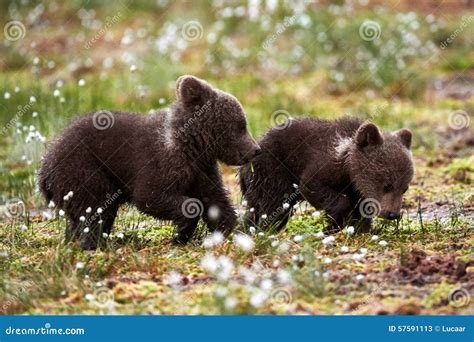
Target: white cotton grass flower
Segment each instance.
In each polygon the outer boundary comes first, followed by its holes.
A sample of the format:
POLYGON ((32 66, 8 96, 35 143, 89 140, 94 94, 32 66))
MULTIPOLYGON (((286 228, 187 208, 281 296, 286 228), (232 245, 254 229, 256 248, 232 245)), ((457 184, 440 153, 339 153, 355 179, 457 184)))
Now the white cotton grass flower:
POLYGON ((299 186, 297 185, 299 184, 293 183, 293 187, 296 189, 298 189, 299 186))
POLYGON ((322 241, 322 243, 327 246, 328 246, 333 244, 335 240, 334 236, 329 236, 325 238, 322 241))
POLYGON ((365 276, 361 274, 359 274, 356 276, 356 280, 359 282, 362 282, 365 278, 365 276))
POLYGON ((324 264, 330 264, 332 261, 332 259, 328 257, 326 257, 323 261, 324 264))
POLYGON ((90 229, 89 227, 85 227, 83 231, 85 234, 89 233, 90 229))
POLYGON ((58 213, 60 217, 61 216, 64 216, 65 214, 64 210, 60 209, 58 213))
POLYGON ((121 232, 117 234, 117 238, 119 239, 123 239, 124 238, 124 234, 121 232))
POLYGON ((37 101, 36 97, 34 96, 30 96, 29 102, 32 103, 36 103, 37 101))
POLYGON ((316 211, 312 213, 312 217, 317 218, 319 218, 321 215, 320 211, 316 211))
POLYGON ((355 253, 352 255, 352 259, 355 261, 360 261, 366 256, 363 254, 355 253))
POLYGON ((367 255, 368 249, 366 248, 360 248, 360 250, 359 250, 361 254, 365 255, 366 253, 367 255))
POLYGON ((321 239, 325 237, 325 236, 324 232, 319 232, 313 235, 317 238, 320 238, 321 239))
POLYGON ((263 279, 260 284, 260 288, 265 291, 272 289, 273 285, 273 281, 270 279, 263 279))
POLYGON ((132 72, 132 73, 136 71, 137 69, 136 65, 131 65, 130 68, 130 72, 132 72))
POLYGON ((38 116, 38 111, 37 113, 36 111, 32 113, 32 117, 35 118, 38 116))
POLYGON ((87 293, 89 294, 86 294, 84 298, 88 301, 91 302, 95 300, 95 298, 93 294, 87 293))
POLYGON ((86 83, 84 79, 80 79, 78 82, 78 86, 81 87, 83 87, 86 83))
POLYGON ((107 239, 109 235, 108 234, 104 232, 103 235, 102 233, 103 238, 107 239))
POLYGON ((219 287, 214 290, 214 292, 215 296, 219 298, 224 298, 228 293, 228 289, 224 287, 219 287))
POLYGON ((102 219, 98 221, 98 224, 101 225, 103 224, 103 220, 102 219))
POLYGON ((295 235, 293 239, 295 243, 296 241, 297 243, 302 241, 303 240, 303 236, 301 235, 296 235, 296 237, 295 235))
POLYGON ((9 92, 5 92, 4 95, 4 99, 8 100, 9 99, 11 98, 11 94, 9 92))
POLYGON ((263 220, 267 219, 268 218, 267 214, 262 214, 261 217, 263 220))
POLYGON ((55 203, 51 200, 48 205, 48 209, 49 207, 50 209, 55 207, 55 203))
POLYGON ((272 264, 274 268, 275 267, 279 267, 281 263, 280 260, 274 260, 272 264))
POLYGON ((340 249, 341 253, 348 253, 349 251, 349 247, 347 246, 342 246, 340 249))
POLYGON ((350 226, 345 229, 347 230, 345 230, 347 235, 351 235, 354 234, 355 230, 354 226, 350 226))
POLYGON ((60 96, 60 92, 59 89, 55 89, 53 93, 54 98, 55 97, 59 97, 60 96))
POLYGON ((255 210, 255 208, 251 208, 250 207, 249 212, 253 213, 255 210))
POLYGON ((248 205, 248 201, 247 200, 243 200, 242 202, 242 206, 246 207, 248 205))
POLYGON ((255 244, 253 240, 250 236, 240 233, 241 234, 236 234, 233 239, 235 244, 241 249, 246 252, 249 252, 253 250, 255 244))
POLYGON ((20 87, 16 86, 15 87, 14 89, 15 93, 19 93, 20 91, 20 87))
POLYGON ((27 232, 28 227, 26 225, 22 225, 21 227, 21 231, 25 232, 26 230, 27 232))
POLYGON ((387 241, 383 240, 382 239, 379 243, 380 246, 385 247, 388 245, 387 241))
POLYGON ((103 213, 103 209, 99 207, 96 212, 99 214, 102 214, 103 213))
POLYGON ((376 241, 380 238, 376 235, 373 235, 371 238, 371 241, 376 241))
POLYGON ((252 234, 255 234, 256 232, 256 228, 254 226, 250 226, 249 228, 249 232, 252 234))
POLYGON ((86 265, 82 262, 77 262, 75 268, 79 270, 79 269, 83 269, 85 266, 86 265))
POLYGON ((223 282, 227 281, 230 277, 234 269, 234 265, 232 261, 229 257, 222 255, 217 259, 218 263, 218 271, 216 276, 219 281, 223 282))
POLYGON ((159 102, 160 105, 165 104, 166 101, 165 98, 161 98, 160 97, 159 102))
POLYGON ((258 237, 264 237, 265 234, 262 232, 260 232, 256 235, 258 235, 258 237))
POLYGON ((283 203, 282 207, 284 208, 282 209, 289 209, 290 208, 290 204, 288 203, 283 203))
POLYGON ((291 275, 288 271, 284 270, 278 270, 276 276, 278 282, 284 285, 288 285, 292 283, 292 279, 291 275))
POLYGON ((89 214, 90 213, 92 212, 92 208, 90 207, 89 207, 84 211, 89 214))
POLYGON ((262 306, 267 299, 267 295, 264 291, 260 290, 256 290, 251 296, 250 299, 250 303, 253 307, 257 308, 262 306))
POLYGON ((224 236, 221 232, 218 231, 214 232, 205 238, 203 242, 203 246, 206 248, 212 248, 217 246, 221 244, 224 240, 224 236))
POLYGON ((84 216, 80 216, 79 220, 82 222, 85 222, 86 218, 84 216))
POLYGON ((237 299, 234 297, 229 297, 225 299, 224 304, 224 308, 227 310, 233 310, 237 305, 237 299))
POLYGON ((218 264, 217 260, 213 254, 207 253, 201 260, 201 267, 207 272, 212 274, 215 273, 219 265, 218 264))

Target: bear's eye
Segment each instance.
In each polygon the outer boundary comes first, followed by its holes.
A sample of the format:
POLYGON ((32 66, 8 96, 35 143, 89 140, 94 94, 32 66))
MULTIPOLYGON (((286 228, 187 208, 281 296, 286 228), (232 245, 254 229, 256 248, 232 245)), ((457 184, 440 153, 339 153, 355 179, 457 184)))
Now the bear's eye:
POLYGON ((391 184, 386 184, 383 189, 385 193, 391 192, 393 189, 393 185, 391 184))

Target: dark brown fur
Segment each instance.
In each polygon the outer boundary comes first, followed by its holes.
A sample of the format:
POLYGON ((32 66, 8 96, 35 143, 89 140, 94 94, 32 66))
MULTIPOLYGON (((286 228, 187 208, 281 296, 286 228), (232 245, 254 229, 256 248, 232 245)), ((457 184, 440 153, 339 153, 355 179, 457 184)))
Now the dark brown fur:
POLYGON ((375 125, 350 118, 345 118, 335 121, 328 121, 312 119, 303 119, 293 120, 284 128, 279 127, 271 129, 259 142, 263 152, 253 160, 253 172, 248 165, 241 167, 240 172, 241 189, 249 207, 254 209, 246 215, 246 223, 279 229, 284 227, 292 213, 292 209, 295 204, 304 199, 317 209, 324 209, 327 215, 332 221, 331 229, 340 229, 344 224, 355 221, 365 230, 370 229, 371 217, 362 217, 358 205, 365 199, 374 199, 380 203, 380 216, 391 219, 399 218, 402 196, 413 176, 414 170, 410 152, 411 134, 409 130, 403 129, 393 133, 381 134, 375 125), (289 208, 284 208, 283 203, 288 203, 289 208))
POLYGON ((177 82, 177 101, 171 108, 154 115, 140 115, 129 113, 109 113, 114 125, 106 129, 96 129, 101 126, 100 116, 92 115, 80 118, 67 128, 44 157, 38 176, 40 189, 48 201, 53 201, 57 207, 65 210, 68 222, 66 235, 68 239, 79 238, 84 249, 94 249, 104 233, 110 233, 119 206, 124 203, 133 203, 141 212, 163 220, 172 220, 177 226, 176 242, 185 243, 191 238, 201 215, 191 218, 183 215, 184 203, 195 202, 190 210, 202 211, 202 217, 210 228, 228 232, 233 228, 236 218, 235 212, 227 196, 217 165, 218 160, 231 165, 242 165, 259 152, 259 147, 247 132, 244 112, 240 104, 233 96, 213 88, 203 81, 191 76, 183 76, 177 82), (214 205, 218 210, 218 217, 208 217, 208 209, 214 205), (73 191, 73 195, 68 201, 63 198, 69 191, 73 191), (86 226, 90 229, 89 233, 82 232, 86 226), (97 208, 102 208, 103 212, 98 215, 97 208), (90 206, 92 213, 85 213, 90 206), (81 215, 85 217, 85 222, 80 220, 81 215))

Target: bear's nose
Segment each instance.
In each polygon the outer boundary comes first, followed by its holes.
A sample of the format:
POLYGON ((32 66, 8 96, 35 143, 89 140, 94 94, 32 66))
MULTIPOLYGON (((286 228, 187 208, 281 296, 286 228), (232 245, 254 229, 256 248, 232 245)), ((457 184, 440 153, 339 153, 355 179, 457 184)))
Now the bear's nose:
POLYGON ((388 219, 392 220, 396 220, 400 219, 400 213, 394 212, 389 212, 387 216, 388 219))

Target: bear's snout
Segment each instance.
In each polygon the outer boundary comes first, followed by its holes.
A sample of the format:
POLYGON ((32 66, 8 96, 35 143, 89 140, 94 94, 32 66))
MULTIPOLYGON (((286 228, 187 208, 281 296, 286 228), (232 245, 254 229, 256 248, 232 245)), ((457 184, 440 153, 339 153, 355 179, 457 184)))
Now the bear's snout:
POLYGON ((397 220, 401 218, 400 212, 387 211, 383 211, 380 216, 386 219, 391 220, 397 220))

